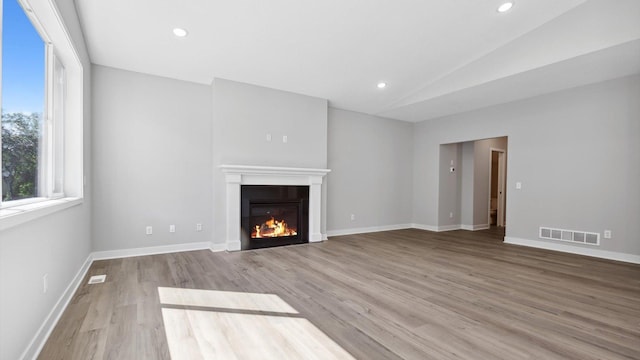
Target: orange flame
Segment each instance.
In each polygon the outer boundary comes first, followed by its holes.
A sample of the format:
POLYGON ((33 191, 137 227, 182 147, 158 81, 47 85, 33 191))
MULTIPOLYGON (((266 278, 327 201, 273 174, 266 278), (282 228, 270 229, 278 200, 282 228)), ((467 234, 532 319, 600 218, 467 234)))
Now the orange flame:
POLYGON ((297 230, 294 228, 289 228, 287 224, 284 220, 276 220, 272 217, 260 225, 255 226, 251 236, 253 238, 279 237, 288 236, 293 236, 297 235, 297 230))

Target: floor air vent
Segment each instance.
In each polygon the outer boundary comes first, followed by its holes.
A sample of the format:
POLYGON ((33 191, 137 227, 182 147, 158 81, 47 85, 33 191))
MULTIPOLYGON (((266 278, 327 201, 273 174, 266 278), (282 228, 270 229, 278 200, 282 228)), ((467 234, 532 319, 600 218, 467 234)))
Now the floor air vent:
POLYGON ((578 243, 592 245, 599 245, 600 239, 600 234, 598 233, 571 230, 550 228, 544 227, 539 227, 539 237, 545 239, 562 241, 578 243))
POLYGON ((88 284, 93 284, 104 283, 106 279, 106 275, 95 275, 97 276, 92 276, 89 280, 88 284))

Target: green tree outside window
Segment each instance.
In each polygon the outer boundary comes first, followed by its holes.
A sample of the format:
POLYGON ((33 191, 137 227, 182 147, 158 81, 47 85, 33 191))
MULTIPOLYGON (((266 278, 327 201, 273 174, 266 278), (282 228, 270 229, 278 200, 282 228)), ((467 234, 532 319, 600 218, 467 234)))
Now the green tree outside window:
POLYGON ((2 201, 16 200, 38 196, 38 158, 41 128, 41 114, 35 113, 28 114, 20 113, 6 113, 2 112, 2 201))

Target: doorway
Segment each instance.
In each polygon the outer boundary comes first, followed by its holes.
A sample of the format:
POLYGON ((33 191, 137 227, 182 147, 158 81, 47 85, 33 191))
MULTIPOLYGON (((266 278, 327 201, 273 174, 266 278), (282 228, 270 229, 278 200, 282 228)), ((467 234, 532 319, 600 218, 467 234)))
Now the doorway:
POLYGON ((506 185, 506 157, 505 150, 503 149, 490 148, 490 157, 489 170, 490 178, 489 201, 488 222, 491 226, 506 227, 506 185))
POLYGON ((438 231, 458 229, 473 231, 490 229, 494 228, 500 232, 504 232, 506 224, 506 196, 508 164, 508 140, 506 136, 482 139, 440 145, 439 158, 439 171, 437 227, 438 231), (491 175, 492 169, 495 173, 494 192, 492 197, 491 175), (495 165, 492 166, 492 156, 494 152, 495 165))

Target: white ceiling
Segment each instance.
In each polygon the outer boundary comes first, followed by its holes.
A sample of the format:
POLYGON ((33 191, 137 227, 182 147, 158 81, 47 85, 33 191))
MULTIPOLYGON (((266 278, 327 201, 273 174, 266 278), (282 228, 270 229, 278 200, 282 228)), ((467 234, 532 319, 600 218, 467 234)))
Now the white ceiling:
POLYGON ((211 85, 213 78, 223 78, 328 99, 331 106, 408 121, 418 121, 640 72, 640 0, 515 0, 514 9, 502 15, 495 10, 503 0, 321 0, 228 0, 75 0, 92 62, 101 65, 211 85), (174 26, 189 30, 189 37, 179 39, 171 34, 174 26), (380 80, 388 83, 387 89, 380 90, 375 86, 380 80))

